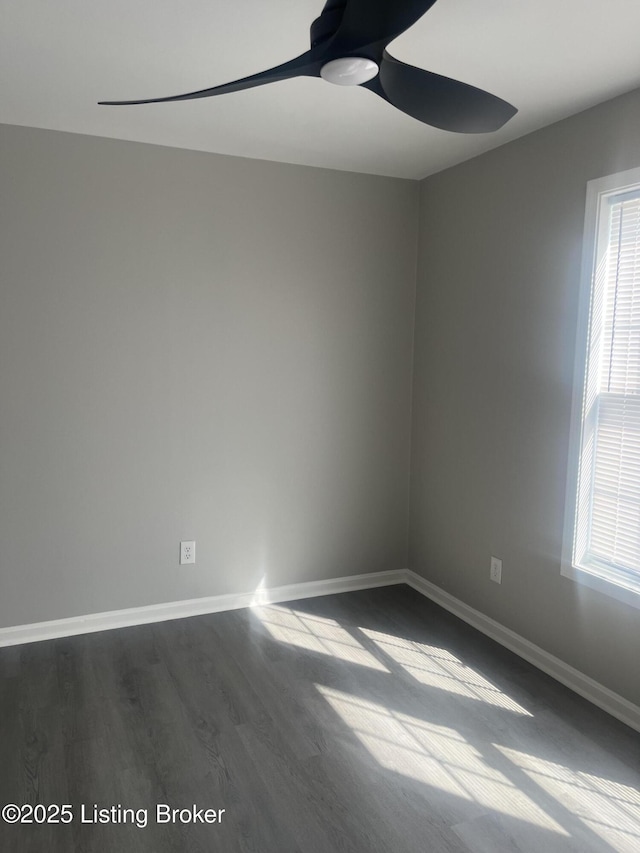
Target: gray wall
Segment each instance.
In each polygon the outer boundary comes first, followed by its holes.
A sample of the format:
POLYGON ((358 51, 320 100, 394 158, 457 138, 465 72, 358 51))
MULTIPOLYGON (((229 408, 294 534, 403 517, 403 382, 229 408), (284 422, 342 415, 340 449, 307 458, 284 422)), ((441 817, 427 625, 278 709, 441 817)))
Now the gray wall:
POLYGON ((0 627, 206 595, 404 567, 406 560, 410 376, 419 187, 411 182, 254 161, 4 125, 0 130, 0 627), (178 543, 182 539, 197 539, 197 565, 178 567, 178 543))
POLYGON ((540 131, 426 180, 422 185, 414 380, 410 544, 410 566, 428 579, 636 703, 640 703, 640 612, 561 576, 560 567, 574 354, 586 181, 640 165, 640 95, 637 91, 540 131), (491 554, 503 558, 503 585, 488 581, 491 554))
POLYGON ((559 576, 585 187, 587 180, 640 164, 640 93, 636 91, 416 184, 392 180, 0 125, 0 627, 133 606, 401 567, 406 563, 410 382, 419 193, 421 206, 415 346, 409 566, 430 580, 639 704, 640 612, 559 576), (197 566, 178 567, 178 541, 197 539, 197 566), (487 580, 491 553, 505 561, 501 587, 487 580))

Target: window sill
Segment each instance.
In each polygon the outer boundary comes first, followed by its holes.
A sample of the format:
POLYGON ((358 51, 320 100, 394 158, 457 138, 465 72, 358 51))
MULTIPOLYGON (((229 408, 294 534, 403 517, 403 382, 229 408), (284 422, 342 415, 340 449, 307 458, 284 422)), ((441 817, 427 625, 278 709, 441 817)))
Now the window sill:
POLYGON ((605 577, 594 569, 588 569, 570 564, 563 564, 561 570, 562 575, 584 585, 635 608, 640 609, 640 578, 637 583, 626 578, 605 577))

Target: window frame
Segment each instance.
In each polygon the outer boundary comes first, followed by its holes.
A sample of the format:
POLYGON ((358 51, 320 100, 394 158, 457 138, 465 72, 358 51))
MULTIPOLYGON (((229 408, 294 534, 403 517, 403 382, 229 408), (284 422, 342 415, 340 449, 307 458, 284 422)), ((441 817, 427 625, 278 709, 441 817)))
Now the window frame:
POLYGON ((599 568, 574 565, 573 554, 576 520, 578 505, 578 492, 583 423, 583 411, 590 331, 590 320, 594 273, 596 265, 600 230, 604 226, 600 216, 603 204, 608 197, 636 189, 640 184, 640 167, 589 181, 587 185, 579 302, 573 380, 573 386, 568 459, 561 569, 561 575, 634 607, 640 609, 640 576, 636 579, 605 565, 599 568))

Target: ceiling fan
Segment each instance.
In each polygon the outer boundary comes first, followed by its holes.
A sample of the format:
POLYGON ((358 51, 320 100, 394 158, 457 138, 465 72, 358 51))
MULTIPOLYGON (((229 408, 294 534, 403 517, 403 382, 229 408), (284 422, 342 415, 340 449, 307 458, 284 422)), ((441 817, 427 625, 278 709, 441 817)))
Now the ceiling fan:
POLYGON ((129 105, 178 101, 216 96, 300 76, 319 77, 339 85, 359 85, 370 90, 398 109, 424 123, 444 130, 463 133, 482 133, 496 131, 515 115, 517 109, 502 99, 475 87, 407 64, 392 57, 385 48, 390 42, 410 27, 432 7, 437 0, 328 0, 321 14, 313 23, 310 30, 311 48, 300 56, 273 68, 229 83, 189 93, 162 98, 128 101, 102 101, 103 105, 129 105))

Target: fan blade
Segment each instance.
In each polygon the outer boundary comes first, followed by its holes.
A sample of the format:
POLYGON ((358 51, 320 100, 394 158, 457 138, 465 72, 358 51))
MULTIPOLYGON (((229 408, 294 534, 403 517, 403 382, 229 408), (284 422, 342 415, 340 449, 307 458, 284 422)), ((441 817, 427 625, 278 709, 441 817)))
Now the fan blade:
POLYGON ((346 5, 341 22, 334 37, 333 45, 341 49, 356 50, 361 47, 378 42, 388 43, 410 27, 418 20, 435 4, 436 0, 346 0, 346 5))
POLYGON ((484 133, 498 130, 517 113, 517 109, 505 101, 489 93, 469 85, 398 61, 385 51, 378 77, 363 85, 405 113, 420 121, 443 130, 464 133, 484 133))
POLYGON ((222 85, 189 93, 167 97, 140 100, 118 101, 107 101, 99 102, 100 105, 135 105, 177 101, 204 98, 243 90, 300 76, 319 76, 322 63, 317 57, 317 51, 312 50, 288 62, 262 72, 222 85))

